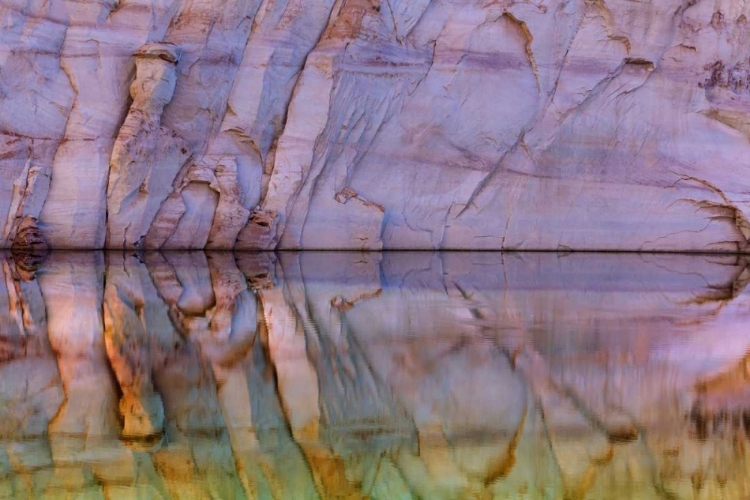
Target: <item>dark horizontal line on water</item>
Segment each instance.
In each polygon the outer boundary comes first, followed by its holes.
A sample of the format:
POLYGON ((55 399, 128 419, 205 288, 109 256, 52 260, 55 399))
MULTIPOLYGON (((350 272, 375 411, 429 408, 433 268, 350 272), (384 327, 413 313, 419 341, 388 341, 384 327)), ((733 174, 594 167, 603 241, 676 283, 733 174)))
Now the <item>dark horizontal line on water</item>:
POLYGON ((40 251, 14 250, 8 247, 0 247, 0 251, 15 253, 43 254, 53 252, 122 252, 145 253, 183 253, 192 252, 215 253, 263 254, 274 253, 358 253, 362 254, 395 253, 478 253, 501 254, 522 254, 527 253, 560 254, 565 255, 578 253, 583 254, 622 254, 647 255, 660 254, 711 256, 745 256, 750 255, 750 251, 741 252, 733 251, 677 250, 648 250, 576 249, 455 249, 448 248, 442 249, 389 248, 380 250, 358 249, 331 249, 319 248, 263 250, 255 249, 219 249, 197 248, 178 249, 174 248, 160 249, 95 248, 58 247, 40 251))

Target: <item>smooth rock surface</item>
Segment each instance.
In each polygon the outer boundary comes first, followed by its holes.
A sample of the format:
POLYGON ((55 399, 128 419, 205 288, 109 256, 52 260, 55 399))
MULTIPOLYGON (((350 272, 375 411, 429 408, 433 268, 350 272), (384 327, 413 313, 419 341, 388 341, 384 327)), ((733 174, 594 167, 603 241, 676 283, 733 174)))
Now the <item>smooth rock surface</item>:
POLYGON ((0 247, 31 245, 18 229, 34 226, 33 246, 43 243, 53 248, 246 249, 523 249, 749 251, 750 228, 750 4, 733 0, 535 0, 228 0, 120 1, 10 0, 0 5, 0 247))

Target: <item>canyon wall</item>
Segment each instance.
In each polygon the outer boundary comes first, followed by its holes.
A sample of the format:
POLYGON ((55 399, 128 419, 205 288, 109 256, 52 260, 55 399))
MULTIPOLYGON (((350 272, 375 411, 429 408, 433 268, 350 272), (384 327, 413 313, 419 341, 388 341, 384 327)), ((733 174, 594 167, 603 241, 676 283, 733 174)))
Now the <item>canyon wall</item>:
POLYGON ((731 0, 326 0, 6 0, 0 6, 0 217, 3 225, 0 246, 69 248, 222 249, 541 249, 747 251, 750 234, 750 3, 731 0))
POLYGON ((699 499, 746 498, 750 493, 748 443, 750 435, 749 349, 750 273, 747 261, 726 256, 498 254, 362 253, 243 253, 236 261, 229 252, 130 253, 54 252, 41 264, 0 256, 0 498, 150 498, 595 499, 608 498, 699 499))

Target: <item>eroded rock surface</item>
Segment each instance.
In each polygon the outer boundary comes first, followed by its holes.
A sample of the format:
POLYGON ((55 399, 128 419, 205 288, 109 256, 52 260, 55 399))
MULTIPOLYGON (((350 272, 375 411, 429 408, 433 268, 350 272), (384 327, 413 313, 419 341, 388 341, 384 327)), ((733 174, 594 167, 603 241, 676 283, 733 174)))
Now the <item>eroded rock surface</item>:
POLYGON ((91 3, 21 0, 0 6, 0 194, 1 246, 11 247, 22 221, 35 220, 41 237, 51 248, 250 249, 541 249, 747 251, 750 234, 750 143, 750 4, 729 0, 600 1, 376 0, 233 0, 223 3, 189 0, 148 4, 133 0, 91 3))
POLYGON ((143 247, 142 242, 158 211, 172 190, 172 185, 178 173, 190 156, 188 143, 177 136, 176 132, 160 124, 164 108, 172 99, 177 77, 175 68, 179 53, 178 48, 170 44, 149 44, 141 48, 136 54, 136 77, 131 86, 132 105, 114 143, 110 167, 107 194, 107 246, 118 248, 143 247))

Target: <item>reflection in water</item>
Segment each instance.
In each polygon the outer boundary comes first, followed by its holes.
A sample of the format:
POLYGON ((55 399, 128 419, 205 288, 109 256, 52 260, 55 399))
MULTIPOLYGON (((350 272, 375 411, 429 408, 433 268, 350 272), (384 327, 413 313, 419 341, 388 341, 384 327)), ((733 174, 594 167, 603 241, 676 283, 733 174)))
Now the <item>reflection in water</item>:
POLYGON ((750 461, 744 456, 750 433, 750 295, 745 290, 750 271, 743 258, 720 256, 448 253, 320 253, 286 254, 120 253, 51 253, 40 265, 1 253, 4 281, 0 288, 0 497, 175 498, 575 499, 628 498, 744 498, 750 495, 750 461))

